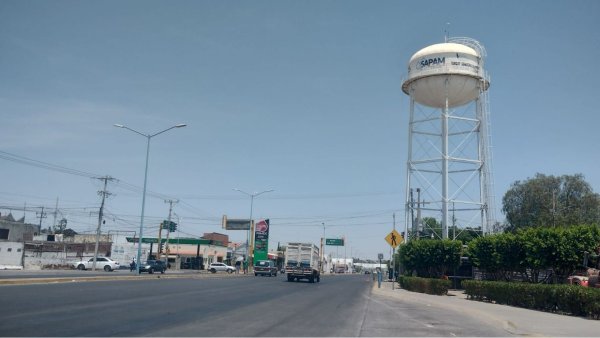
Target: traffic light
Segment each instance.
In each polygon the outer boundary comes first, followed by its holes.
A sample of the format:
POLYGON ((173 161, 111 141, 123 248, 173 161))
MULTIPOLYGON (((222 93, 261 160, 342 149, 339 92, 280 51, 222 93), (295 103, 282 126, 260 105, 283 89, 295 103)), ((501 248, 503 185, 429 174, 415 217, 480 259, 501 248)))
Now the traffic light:
POLYGON ((170 232, 175 232, 177 228, 177 223, 176 223, 172 221, 164 220, 161 224, 161 228, 166 230, 167 228, 169 231, 170 232))

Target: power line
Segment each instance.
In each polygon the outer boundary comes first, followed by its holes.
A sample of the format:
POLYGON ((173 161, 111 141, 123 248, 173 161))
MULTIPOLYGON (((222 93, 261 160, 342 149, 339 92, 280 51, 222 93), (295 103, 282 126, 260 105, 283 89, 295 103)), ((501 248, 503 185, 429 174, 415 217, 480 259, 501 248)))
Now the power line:
MULTIPOLYGON (((50 163, 37 160, 14 154, 2 151, 0 151, 0 159, 4 159, 10 161, 35 167, 77 176, 95 179, 100 179, 105 176, 97 174, 50 163)), ((126 190, 136 193, 142 193, 142 188, 127 182, 113 178, 116 185, 126 190)), ((172 199, 174 197, 151 191, 147 191, 147 195, 157 198, 164 199, 172 199)))
MULTIPOLYGON (((274 194, 269 196, 261 197, 261 199, 268 200, 292 200, 315 199, 327 199, 350 198, 365 197, 403 194, 403 192, 395 191, 390 191, 386 192, 372 192, 350 193, 331 193, 309 194, 274 194)), ((190 200, 242 200, 246 198, 243 196, 221 195, 183 195, 180 197, 190 200)))
POLYGON ((0 158, 10 161, 40 168, 64 173, 79 176, 90 178, 97 178, 101 176, 93 173, 87 172, 66 167, 45 162, 6 152, 0 150, 0 158))

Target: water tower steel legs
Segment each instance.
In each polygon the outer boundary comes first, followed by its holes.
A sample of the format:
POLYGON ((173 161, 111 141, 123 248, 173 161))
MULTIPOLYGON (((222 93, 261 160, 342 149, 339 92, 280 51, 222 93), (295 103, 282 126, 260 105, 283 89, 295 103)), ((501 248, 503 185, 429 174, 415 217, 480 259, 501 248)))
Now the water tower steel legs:
MULTIPOLYGON (((441 118, 442 120, 442 136, 441 134, 442 142, 442 218, 441 222, 442 228, 442 239, 448 239, 448 227, 447 229, 448 221, 448 163, 449 159, 448 148, 448 117, 449 113, 448 109, 448 99, 446 96, 446 103, 443 109, 441 118)), ((446 88, 448 85, 448 79, 446 79, 446 88)))
POLYGON ((441 225, 441 237, 448 240, 450 226, 467 227, 475 229, 480 228, 483 235, 487 233, 491 225, 490 202, 491 187, 490 183, 489 152, 486 105, 484 96, 469 104, 456 108, 451 108, 446 99, 446 106, 439 108, 423 107, 415 102, 411 96, 408 141, 407 172, 406 177, 405 232, 407 240, 418 239, 421 229, 414 215, 423 212, 422 218, 435 218, 441 225), (417 203, 412 193, 420 190, 421 194, 417 203), (451 220, 451 212, 459 217, 455 225, 451 220))
POLYGON ((408 155, 406 171, 406 193, 405 216, 405 237, 406 241, 412 240, 414 235, 414 216, 411 217, 412 212, 414 209, 414 205, 412 197, 411 182, 412 171, 413 169, 411 164, 412 162, 413 133, 414 123, 413 125, 414 117, 414 101, 411 97, 410 102, 410 110, 408 140, 407 145, 408 143, 408 155), (409 223, 411 227, 411 231, 409 233, 409 223))

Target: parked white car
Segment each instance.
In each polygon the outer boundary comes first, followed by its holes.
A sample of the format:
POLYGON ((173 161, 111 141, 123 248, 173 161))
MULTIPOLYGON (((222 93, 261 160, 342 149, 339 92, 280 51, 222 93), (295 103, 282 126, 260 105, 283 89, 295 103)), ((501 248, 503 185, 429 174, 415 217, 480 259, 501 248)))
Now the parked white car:
POLYGON ((213 273, 219 272, 220 271, 224 271, 229 273, 233 273, 235 270, 235 268, 226 264, 218 262, 215 262, 210 264, 207 270, 213 273))
MULTIPOLYGON (((120 269, 120 265, 118 262, 106 257, 98 257, 96 261, 96 269, 102 269, 107 272, 120 269)), ((89 260, 87 259, 76 262, 71 265, 78 270, 83 270, 92 269, 94 264, 94 259, 90 258, 89 260)))

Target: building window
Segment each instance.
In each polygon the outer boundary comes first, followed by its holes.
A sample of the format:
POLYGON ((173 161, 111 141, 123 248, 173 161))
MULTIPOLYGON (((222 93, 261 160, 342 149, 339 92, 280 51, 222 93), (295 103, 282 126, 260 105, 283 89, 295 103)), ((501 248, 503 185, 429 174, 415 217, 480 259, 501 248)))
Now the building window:
POLYGON ((8 252, 12 252, 12 248, 8 248, 7 250, 8 252))
POLYGON ((18 247, 17 252, 21 252, 22 250, 23 249, 19 248, 18 247))
POLYGON ((0 229, 0 239, 4 239, 8 240, 9 236, 9 229, 0 229))

